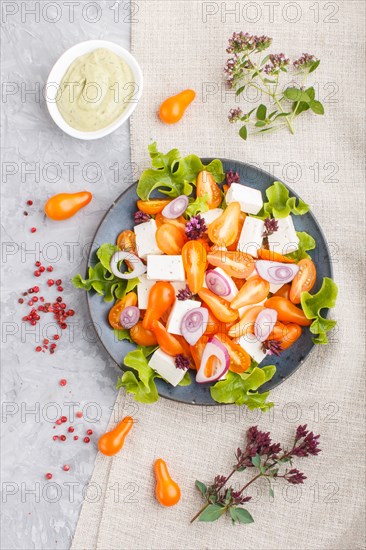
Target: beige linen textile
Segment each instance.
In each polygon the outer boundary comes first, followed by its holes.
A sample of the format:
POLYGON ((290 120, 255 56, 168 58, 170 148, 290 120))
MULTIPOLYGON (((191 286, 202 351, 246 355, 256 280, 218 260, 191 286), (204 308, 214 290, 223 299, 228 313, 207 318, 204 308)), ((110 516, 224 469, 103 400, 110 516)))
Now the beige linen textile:
MULTIPOLYGON (((362 248, 364 242, 363 131, 364 90, 363 86, 364 2, 331 2, 339 11, 322 2, 280 2, 271 16, 267 2, 252 2, 258 12, 250 11, 249 2, 218 2, 150 0, 137 2, 138 8, 132 27, 132 50, 141 64, 145 80, 144 94, 131 123, 132 159, 141 169, 148 164, 147 144, 156 139, 161 151, 177 146, 185 155, 192 152, 204 156, 219 156, 246 161, 271 171, 290 185, 312 206, 330 244, 336 280, 340 288, 338 303, 333 315, 340 322, 327 347, 318 346, 298 372, 271 393, 276 406, 270 413, 262 414, 232 407, 205 408, 183 405, 162 399, 155 406, 136 405, 121 391, 116 403, 126 414, 133 412, 139 421, 121 453, 113 459, 98 456, 92 481, 102 487, 102 498, 96 503, 84 502, 72 548, 123 549, 293 549, 351 550, 364 548, 364 367, 363 326, 365 281, 362 248), (326 109, 326 117, 306 116, 298 122, 296 136, 283 132, 251 139, 244 143, 227 121, 226 112, 236 104, 233 95, 225 93, 222 76, 227 38, 235 29, 274 37, 272 51, 283 51, 294 58, 304 51, 316 54, 322 61, 315 80, 326 109), (298 423, 306 423, 321 435, 323 453, 297 464, 308 477, 303 487, 276 487, 273 503, 265 481, 254 486, 253 500, 248 506, 256 521, 253 525, 233 527, 228 519, 211 524, 196 523, 189 526, 189 520, 202 504, 194 486, 195 479, 209 482, 214 474, 229 472, 233 461, 233 451, 241 442, 246 429, 253 423, 272 432, 274 437, 289 442, 298 423), (160 507, 154 499, 153 460, 160 456, 165 458, 182 489, 182 502, 172 510, 160 507), (197 90, 197 98, 180 124, 165 127, 157 120, 155 112, 162 99, 187 87, 197 90), (239 20, 228 12, 240 4, 239 20), (295 11, 287 4, 296 4, 301 10, 295 11)), ((233 480, 247 479, 246 473, 233 480)))

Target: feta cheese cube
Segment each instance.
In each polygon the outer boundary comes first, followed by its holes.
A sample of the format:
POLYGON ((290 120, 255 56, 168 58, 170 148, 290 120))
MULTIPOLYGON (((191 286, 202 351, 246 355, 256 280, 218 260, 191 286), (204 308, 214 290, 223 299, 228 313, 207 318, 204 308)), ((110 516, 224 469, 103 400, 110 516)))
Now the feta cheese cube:
POLYGON ((277 252, 284 255, 296 251, 298 248, 299 242, 299 238, 297 237, 293 222, 291 215, 281 219, 277 219, 278 225, 278 230, 268 237, 268 241, 270 250, 277 252))
POLYGON ((257 363, 261 363, 266 356, 268 354, 262 350, 262 343, 258 340, 254 334, 247 334, 243 336, 235 340, 257 363))
POLYGON ((237 250, 251 255, 257 258, 257 252, 262 246, 264 227, 264 221, 259 219, 247 216, 244 222, 244 224, 239 238, 237 250))
POLYGON ((191 300, 176 300, 173 306, 168 319, 167 324, 167 331, 172 334, 181 335, 181 323, 184 316, 187 312, 193 309, 197 308, 201 306, 201 302, 195 300, 191 300))
POLYGON ((213 208, 215 209, 211 209, 206 212, 200 213, 200 215, 204 220, 207 227, 214 221, 222 214, 224 210, 220 208, 213 208))
POLYGON ((167 354, 159 348, 152 355, 148 364, 154 370, 165 380, 174 386, 177 386, 184 376, 187 370, 183 369, 180 369, 175 366, 175 362, 174 357, 167 354))
POLYGON ((226 203, 228 204, 232 202, 239 202, 241 207, 241 211, 248 214, 252 214, 256 215, 261 209, 263 205, 262 195, 259 190, 236 183, 232 183, 229 189, 226 194, 226 203))
POLYGON ((157 228, 155 220, 150 220, 150 221, 139 224, 134 227, 134 231, 136 236, 136 245, 138 256, 145 260, 148 254, 154 254, 159 255, 164 254, 159 248, 157 244, 155 236, 157 228))
POLYGON ((137 286, 138 305, 139 309, 147 309, 148 303, 148 299, 149 293, 152 287, 157 281, 155 280, 148 280, 146 274, 143 274, 139 276, 140 283, 137 286))
POLYGON ((147 255, 147 279, 150 279, 164 281, 185 281, 185 273, 181 255, 165 255, 161 256, 153 255, 147 255))

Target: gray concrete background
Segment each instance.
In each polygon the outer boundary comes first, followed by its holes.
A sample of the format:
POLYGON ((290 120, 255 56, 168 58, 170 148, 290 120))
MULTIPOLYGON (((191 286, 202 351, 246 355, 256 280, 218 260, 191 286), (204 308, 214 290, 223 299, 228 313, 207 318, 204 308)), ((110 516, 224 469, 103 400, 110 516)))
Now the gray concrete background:
POLYGON ((62 133, 49 117, 44 98, 44 86, 52 65, 67 48, 87 39, 107 39, 129 48, 130 32, 129 5, 125 2, 82 2, 13 1, 2 2, 2 200, 2 335, 3 361, 1 373, 2 403, 1 441, 2 463, 2 549, 69 548, 83 497, 95 499, 95 491, 86 489, 94 465, 97 438, 104 430, 116 397, 115 383, 119 372, 95 341, 94 333, 90 330, 84 293, 73 288, 70 282, 72 275, 85 270, 85 256, 97 225, 107 208, 132 179, 129 157, 129 128, 127 124, 108 137, 90 142, 76 140, 62 133), (17 303, 21 293, 31 286, 39 285, 44 296, 52 299, 58 293, 48 288, 46 281, 50 277, 63 279, 65 303, 76 311, 67 330, 63 331, 55 355, 35 352, 38 340, 55 333, 50 313, 35 329, 20 321, 28 307, 17 303), (42 212, 45 200, 54 193, 84 190, 90 190, 94 196, 90 205, 70 220, 56 223, 45 218, 42 212), (84 410, 84 419, 74 419, 75 432, 64 442, 52 440, 54 434, 66 433, 70 422, 53 430, 53 420, 62 414, 69 418, 78 410, 84 410), (40 259, 45 266, 52 265, 55 270, 37 279, 33 274, 35 261, 40 259), (95 432, 89 445, 82 442, 88 428, 95 432), (50 483, 44 478, 46 471, 54 475, 50 483), (64 388, 59 385, 61 377, 69 382, 64 388), (62 471, 63 464, 70 464, 70 472, 62 471), (33 200, 33 207, 25 206, 28 199, 33 200), (38 230, 33 235, 29 230, 33 226, 38 230), (72 440, 75 434, 79 435, 79 441, 72 440))

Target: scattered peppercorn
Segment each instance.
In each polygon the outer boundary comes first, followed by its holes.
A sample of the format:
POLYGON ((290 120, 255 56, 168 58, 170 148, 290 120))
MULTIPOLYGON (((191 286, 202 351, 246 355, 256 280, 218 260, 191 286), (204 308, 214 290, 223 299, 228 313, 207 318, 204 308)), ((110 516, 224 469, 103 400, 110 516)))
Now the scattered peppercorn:
POLYGON ((89 443, 90 442, 90 438, 88 437, 84 437, 83 441, 86 443, 89 443))
POLYGON ((66 386, 67 382, 67 380, 65 379, 61 379, 59 383, 61 386, 66 386))
POLYGON ((51 478, 52 480, 52 476, 53 477, 51 473, 46 473, 45 475, 46 479, 50 480, 51 478))
POLYGON ((89 429, 88 429, 86 433, 88 434, 86 435, 93 435, 93 430, 89 429))
POLYGON ((34 227, 31 228, 31 233, 34 233, 38 230, 34 227))

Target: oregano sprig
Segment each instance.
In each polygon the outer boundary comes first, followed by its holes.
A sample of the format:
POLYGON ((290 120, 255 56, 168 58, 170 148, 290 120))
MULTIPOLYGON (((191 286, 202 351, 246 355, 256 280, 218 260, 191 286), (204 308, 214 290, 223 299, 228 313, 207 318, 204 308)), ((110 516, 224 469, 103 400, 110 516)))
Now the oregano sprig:
POLYGON ((308 430, 306 425, 300 425, 297 429, 292 447, 286 451, 280 443, 273 443, 270 436, 270 432, 261 432, 256 425, 248 429, 245 449, 238 448, 235 454, 236 462, 233 466, 232 470, 227 476, 217 475, 209 486, 197 480, 195 484, 205 500, 205 504, 192 519, 191 523, 198 519, 197 521, 212 522, 229 513, 233 523, 250 523, 255 522, 249 511, 241 506, 250 501, 252 497, 246 493, 252 483, 261 478, 265 478, 269 484, 269 493, 273 497, 274 493, 271 481, 275 479, 281 479, 291 484, 302 484, 306 478, 302 472, 292 466, 293 459, 317 455, 321 450, 319 446, 319 436, 308 430), (254 467, 255 475, 239 490, 235 490, 233 486, 228 486, 228 482, 235 473, 244 471, 254 467), (280 473, 281 467, 288 464, 292 467, 287 467, 280 473))
POLYGON ((273 131, 285 127, 294 135, 294 123, 296 118, 306 111, 310 110, 315 114, 324 115, 324 108, 320 101, 316 99, 314 87, 306 87, 307 77, 316 70, 321 62, 315 56, 305 53, 298 59, 292 62, 292 66, 296 72, 295 76, 301 77, 301 82, 281 90, 281 77, 288 72, 292 61, 283 53, 270 54, 263 57, 262 53, 272 45, 272 38, 265 36, 258 36, 241 32, 232 34, 226 52, 233 55, 227 60, 224 71, 228 86, 236 91, 236 95, 240 95, 246 87, 254 87, 263 95, 268 98, 268 105, 263 103, 246 113, 239 107, 230 110, 228 118, 231 123, 239 122, 243 123, 238 133, 245 141, 250 133, 259 133, 273 131))

